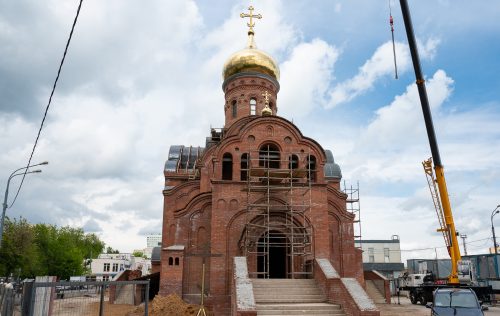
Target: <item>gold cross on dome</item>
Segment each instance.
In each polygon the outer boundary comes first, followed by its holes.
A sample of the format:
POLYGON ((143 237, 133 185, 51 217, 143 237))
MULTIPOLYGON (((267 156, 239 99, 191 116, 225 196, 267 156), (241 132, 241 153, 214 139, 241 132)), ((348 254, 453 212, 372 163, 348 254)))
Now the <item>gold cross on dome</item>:
POLYGON ((269 103, 269 96, 272 96, 268 93, 267 89, 263 94, 262 92, 262 96, 264 96, 265 100, 266 107, 269 103))
POLYGON ((254 34, 253 26, 254 28, 255 24, 255 21, 254 23, 253 18, 261 19, 262 17, 262 15, 261 14, 253 15, 254 7, 250 5, 248 9, 250 13, 249 14, 241 13, 239 17, 244 18, 248 17, 249 19, 249 23, 248 21, 247 25, 249 28, 248 34, 254 34))

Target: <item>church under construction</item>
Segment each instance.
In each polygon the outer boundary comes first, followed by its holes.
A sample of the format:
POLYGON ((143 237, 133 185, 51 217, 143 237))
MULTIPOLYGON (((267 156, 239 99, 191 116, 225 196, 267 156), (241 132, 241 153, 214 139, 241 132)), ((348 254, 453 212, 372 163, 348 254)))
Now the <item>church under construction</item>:
POLYGON ((217 315, 257 315, 267 310, 270 316, 274 305, 290 306, 287 315, 293 315, 293 304, 301 303, 303 313, 313 306, 324 308, 324 314, 332 315, 334 310, 349 315, 380 315, 375 306, 365 293, 361 251, 355 247, 353 225, 357 218, 345 207, 349 197, 340 188, 342 175, 339 165, 335 163, 332 151, 325 149, 315 140, 304 136, 298 127, 285 118, 278 116, 279 68, 271 56, 256 48, 254 40, 254 23, 261 15, 255 15, 251 6, 248 13, 240 16, 249 18, 248 44, 246 48, 230 56, 223 68, 223 80, 225 124, 223 128, 211 130, 204 147, 174 145, 170 147, 164 170, 165 178, 161 262, 160 295, 175 293, 188 302, 199 303, 203 294, 204 304, 217 315))

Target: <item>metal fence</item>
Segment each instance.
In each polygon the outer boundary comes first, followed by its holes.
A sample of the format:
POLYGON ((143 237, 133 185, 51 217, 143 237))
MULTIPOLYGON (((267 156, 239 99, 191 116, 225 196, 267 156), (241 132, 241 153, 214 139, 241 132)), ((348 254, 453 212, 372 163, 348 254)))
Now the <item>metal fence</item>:
MULTIPOLYGON (((149 280, 142 281, 120 281, 98 282, 25 282, 22 289, 22 293, 16 303, 13 296, 10 304, 6 303, 1 306, 7 310, 0 309, 0 316, 117 316, 148 316, 149 280)), ((9 294, 5 294, 7 303, 9 294)))

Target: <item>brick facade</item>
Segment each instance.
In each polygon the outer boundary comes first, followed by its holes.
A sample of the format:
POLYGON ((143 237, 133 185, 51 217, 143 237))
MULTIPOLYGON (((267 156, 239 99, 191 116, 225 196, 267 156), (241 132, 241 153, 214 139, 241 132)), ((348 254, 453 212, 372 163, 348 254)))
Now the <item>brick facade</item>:
MULTIPOLYGON (((314 258, 327 258, 341 277, 356 279, 360 284, 364 284, 361 256, 360 251, 354 247, 353 224, 354 216, 346 211, 346 195, 340 189, 340 168, 336 177, 326 170, 335 165, 318 142, 305 136, 292 122, 276 115, 279 84, 276 79, 261 73, 239 73, 225 79, 223 86, 225 97, 225 127, 219 131, 212 130, 205 149, 172 146, 164 173, 165 179, 161 263, 160 295, 176 293, 191 302, 199 302, 203 260, 206 268, 205 283, 206 304, 212 308, 216 315, 230 315, 233 277, 233 257, 246 255, 249 275, 257 276, 263 263, 271 267, 273 258, 269 253, 260 262, 258 245, 271 233, 264 227, 270 223, 276 227, 273 231, 286 244, 293 242, 289 232, 281 231, 281 227, 289 226, 293 234, 307 231, 307 236, 300 239, 308 250, 308 255, 290 255, 290 246, 275 247, 275 257, 284 256, 283 266, 278 265, 273 269, 283 269, 283 277, 291 277, 293 271, 295 277, 313 277, 314 258), (279 161, 272 168, 278 170, 307 170, 302 178, 283 180, 279 185, 297 186, 297 190, 283 192, 279 190, 256 193, 252 202, 265 204, 269 213, 267 220, 256 212, 249 212, 249 183, 263 183, 262 176, 249 179, 248 169, 265 166, 262 150, 266 146, 278 150, 279 161), (303 208, 297 218, 289 216, 292 203, 298 204, 301 198, 308 206, 303 208), (263 94, 266 90, 269 95, 268 103, 274 114, 265 116, 259 115, 266 104, 263 94), (255 238, 250 237, 249 223, 262 230, 254 229, 255 238), (179 258, 179 265, 175 265, 175 258, 179 258), (174 265, 168 264, 173 257, 174 265)), ((271 186, 268 179, 266 185, 271 186)))

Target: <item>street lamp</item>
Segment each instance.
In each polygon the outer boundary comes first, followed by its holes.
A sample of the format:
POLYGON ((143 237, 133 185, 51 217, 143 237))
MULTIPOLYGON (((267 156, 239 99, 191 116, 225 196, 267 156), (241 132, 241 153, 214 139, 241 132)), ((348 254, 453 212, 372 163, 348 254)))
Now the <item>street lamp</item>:
POLYGON ((26 167, 19 168, 13 171, 9 177, 7 183, 6 190, 4 196, 4 198, 2 214, 0 225, 0 249, 1 247, 3 237, 3 233, 5 214, 8 207, 7 200, 8 199, 9 187, 11 179, 17 176, 23 175, 25 174, 39 173, 43 171, 39 170, 35 170, 26 172, 19 172, 18 174, 18 171, 25 170, 32 167, 43 165, 47 165, 49 163, 46 161, 41 163, 30 165, 26 167))
POLYGON ((491 215, 491 225, 493 237, 494 247, 495 255, 498 255, 497 245, 496 240, 495 231, 493 223, 493 218, 496 214, 500 213, 500 210, 497 209, 500 208, 500 205, 497 205, 495 209, 493 211, 491 215))

